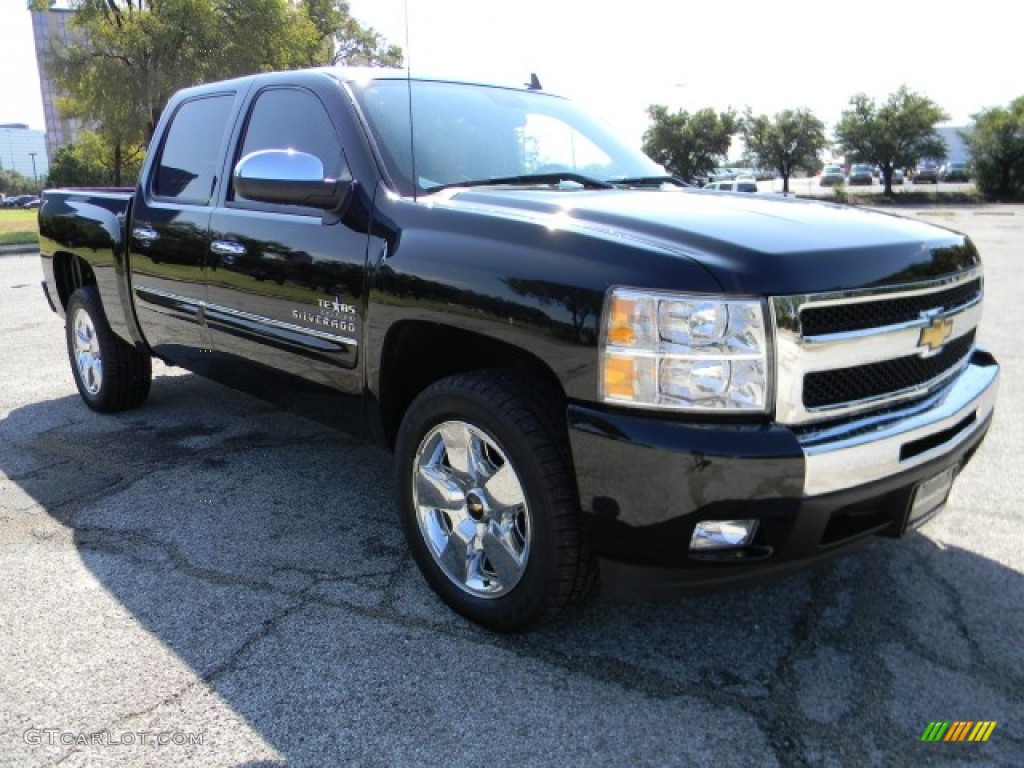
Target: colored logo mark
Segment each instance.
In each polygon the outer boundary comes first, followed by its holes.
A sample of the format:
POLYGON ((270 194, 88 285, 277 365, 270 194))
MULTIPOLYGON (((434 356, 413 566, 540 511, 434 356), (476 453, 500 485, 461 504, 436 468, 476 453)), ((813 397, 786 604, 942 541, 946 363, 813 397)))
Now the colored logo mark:
POLYGON ((953 321, 945 318, 940 318, 936 317, 931 319, 929 325, 922 329, 920 333, 918 347, 927 347, 930 352, 934 352, 941 348, 952 334, 953 328, 953 321))
POLYGON ((997 721, 931 721, 920 738, 921 742, 954 741, 960 742, 965 741, 980 742, 987 741, 997 725, 997 721))

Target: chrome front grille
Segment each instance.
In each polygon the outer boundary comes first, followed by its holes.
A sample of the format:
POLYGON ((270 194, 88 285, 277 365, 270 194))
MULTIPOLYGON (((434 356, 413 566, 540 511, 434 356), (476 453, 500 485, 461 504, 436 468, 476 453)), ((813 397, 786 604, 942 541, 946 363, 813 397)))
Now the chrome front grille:
POLYGON ((972 348, 975 335, 973 331, 946 344, 938 354, 924 358, 915 354, 881 362, 826 371, 811 372, 804 377, 803 397, 804 405, 810 409, 841 405, 852 402, 862 401, 896 392, 914 389, 935 379, 964 361, 972 348))
POLYGON ((984 281, 979 268, 952 277, 879 289, 773 298, 770 303, 776 330, 777 387, 775 400, 777 421, 789 424, 811 423, 851 415, 924 396, 943 385, 966 365, 974 346, 975 331, 980 320, 984 281))
POLYGON ((938 292, 869 301, 805 307, 800 314, 802 334, 809 337, 853 331, 915 321, 920 318, 922 312, 949 312, 978 301, 982 292, 982 282, 980 277, 938 292))

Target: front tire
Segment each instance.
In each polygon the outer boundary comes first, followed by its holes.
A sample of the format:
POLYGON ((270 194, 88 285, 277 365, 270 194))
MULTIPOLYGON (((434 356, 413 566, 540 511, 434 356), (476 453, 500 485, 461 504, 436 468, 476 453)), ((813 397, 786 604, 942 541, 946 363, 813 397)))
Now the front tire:
POLYGON ((90 408, 98 412, 116 412, 136 407, 146 399, 150 390, 152 375, 151 358, 115 335, 109 326, 96 287, 89 284, 78 289, 72 295, 67 305, 66 342, 72 370, 79 393, 90 408))
POLYGON ((536 383, 509 371, 463 373, 434 383, 414 400, 403 419, 396 443, 398 509, 402 526, 416 563, 434 590, 454 611, 489 629, 505 632, 519 631, 561 615, 595 588, 597 573, 580 535, 579 514, 564 428, 564 412, 555 407, 556 398, 536 383))

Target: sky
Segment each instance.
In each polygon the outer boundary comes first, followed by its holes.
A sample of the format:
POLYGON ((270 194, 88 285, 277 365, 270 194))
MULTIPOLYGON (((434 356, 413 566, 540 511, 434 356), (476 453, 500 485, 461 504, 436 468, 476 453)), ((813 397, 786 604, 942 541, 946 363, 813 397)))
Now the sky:
MULTIPOLYGON (((506 83, 523 83, 536 71, 545 89, 582 102, 637 144, 647 126, 646 107, 654 102, 689 110, 711 107, 770 114, 789 108, 809 108, 831 129, 852 95, 861 91, 881 101, 903 84, 935 100, 950 116, 950 124, 963 125, 981 108, 1005 105, 1024 92, 1024 65, 1020 50, 1020 30, 1024 28, 1024 5, 1006 0, 930 0, 860 0, 848 4, 811 0, 628 0, 618 3, 581 0, 349 0, 353 16, 405 50, 413 73, 450 75, 506 83)), ((0 0, 0 123, 20 122, 41 130, 44 126, 30 17, 25 0, 0 0)))

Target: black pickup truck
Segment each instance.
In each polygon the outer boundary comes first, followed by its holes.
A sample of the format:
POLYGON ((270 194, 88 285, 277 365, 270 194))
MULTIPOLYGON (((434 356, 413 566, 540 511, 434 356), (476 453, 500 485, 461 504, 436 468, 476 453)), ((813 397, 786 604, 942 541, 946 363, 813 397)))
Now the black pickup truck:
POLYGON ((983 300, 983 271, 974 244, 963 235, 898 217, 774 196, 711 192, 688 188, 567 100, 532 89, 411 78, 393 71, 323 69, 261 75, 182 90, 166 105, 135 192, 47 191, 39 217, 45 295, 65 321, 68 351, 76 384, 87 406, 104 413, 139 406, 149 393, 153 356, 377 441, 394 451, 399 514, 409 545, 428 582, 451 607, 484 626, 508 632, 557 616, 602 583, 645 593, 760 579, 825 559, 878 535, 900 536, 932 517, 989 429, 1000 367, 975 341, 983 300))

